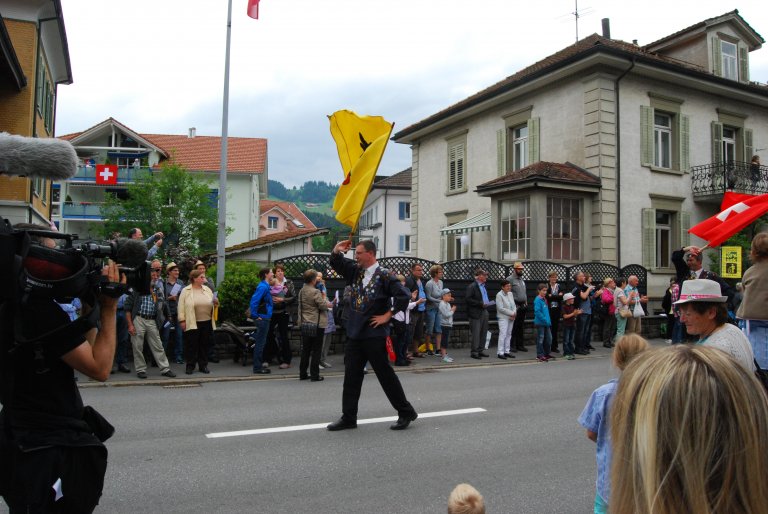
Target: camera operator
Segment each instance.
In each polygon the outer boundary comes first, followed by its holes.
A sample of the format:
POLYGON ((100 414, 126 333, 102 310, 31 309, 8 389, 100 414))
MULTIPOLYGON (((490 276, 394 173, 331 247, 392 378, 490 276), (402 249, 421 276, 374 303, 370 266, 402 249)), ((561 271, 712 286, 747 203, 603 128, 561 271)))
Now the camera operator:
MULTIPOLYGON (((53 299, 43 295, 25 294, 23 301, 10 300, 0 304, 0 369, 2 410, 0 414, 0 492, 12 513, 76 512, 87 513, 94 511, 101 495, 107 463, 107 450, 103 443, 114 432, 114 428, 92 408, 84 406, 75 380, 74 369, 98 381, 104 381, 109 377, 116 346, 116 315, 117 299, 99 293, 98 306, 88 306, 84 300, 84 314, 99 308, 99 328, 88 328, 96 323, 95 316, 90 316, 91 325, 70 321, 68 316, 53 299)), ((116 264, 110 260, 100 273, 112 284, 125 283, 116 264)), ((56 243, 51 238, 31 236, 32 244, 54 249, 56 243)))

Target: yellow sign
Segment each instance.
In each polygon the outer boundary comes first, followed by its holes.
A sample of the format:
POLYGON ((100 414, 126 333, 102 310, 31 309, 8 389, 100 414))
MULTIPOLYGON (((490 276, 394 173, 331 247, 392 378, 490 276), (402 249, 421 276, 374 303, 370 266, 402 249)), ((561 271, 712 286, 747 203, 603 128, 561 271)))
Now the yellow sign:
POLYGON ((724 278, 742 278, 742 248, 738 246, 725 246, 721 248, 721 271, 720 275, 724 278))

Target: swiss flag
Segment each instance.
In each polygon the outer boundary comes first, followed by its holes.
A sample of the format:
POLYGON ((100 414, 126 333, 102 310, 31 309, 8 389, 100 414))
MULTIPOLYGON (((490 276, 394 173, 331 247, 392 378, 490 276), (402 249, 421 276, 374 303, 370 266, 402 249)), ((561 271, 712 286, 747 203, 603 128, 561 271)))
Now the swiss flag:
POLYGON ((96 165, 96 184, 110 185, 111 184, 117 184, 118 170, 118 165, 96 165))
POLYGON ((723 211, 735 204, 739 203, 755 197, 755 195, 737 193, 726 191, 723 196, 720 207, 721 211, 723 211))
POLYGON ((716 215, 692 227, 689 232, 707 241, 710 248, 718 246, 768 211, 768 193, 740 201, 728 207, 716 215))

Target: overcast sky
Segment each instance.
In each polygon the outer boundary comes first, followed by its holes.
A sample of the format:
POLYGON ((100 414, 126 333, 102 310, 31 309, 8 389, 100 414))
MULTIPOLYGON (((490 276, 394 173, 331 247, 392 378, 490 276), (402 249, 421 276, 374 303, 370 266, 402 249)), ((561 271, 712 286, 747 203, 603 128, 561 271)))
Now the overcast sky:
MULTIPOLYGON (((575 42, 574 0, 474 0, 261 0, 259 21, 246 17, 246 0, 233 0, 229 127, 229 136, 268 138, 269 177, 290 186, 309 180, 341 181, 342 173, 326 116, 340 109, 351 109, 361 114, 381 115, 394 123, 396 132, 476 92, 575 42)), ((74 82, 58 87, 57 135, 81 131, 112 116, 139 133, 186 134, 189 127, 196 127, 198 135, 221 135, 227 0, 62 0, 74 82)), ((580 0, 579 37, 601 32, 601 18, 610 18, 612 38, 646 44, 698 22, 736 8, 758 33, 768 38, 768 1, 747 0, 738 5, 706 0, 650 0, 633 4, 611 0, 580 0)), ((409 147, 390 142, 379 171, 386 176, 411 166, 409 147)), ((768 46, 751 54, 751 80, 768 83, 768 46)))

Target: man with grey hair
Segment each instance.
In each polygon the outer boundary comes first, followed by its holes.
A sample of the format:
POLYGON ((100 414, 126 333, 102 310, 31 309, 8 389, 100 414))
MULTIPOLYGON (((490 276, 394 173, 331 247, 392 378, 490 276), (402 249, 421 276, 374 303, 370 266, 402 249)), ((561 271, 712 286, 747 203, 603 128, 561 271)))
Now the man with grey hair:
POLYGON ((511 290, 516 307, 516 321, 513 326, 511 346, 511 351, 514 352, 518 351, 527 352, 524 342, 524 322, 527 311, 527 296, 525 280, 522 277, 524 273, 524 267, 522 262, 515 262, 513 266, 513 273, 507 279, 511 285, 511 290))
POLYGON ((467 287, 465 298, 472 337, 471 348, 471 358, 476 359, 481 359, 481 357, 489 357, 489 354, 484 351, 484 344, 488 330, 488 314, 487 307, 493 305, 490 301, 486 288, 486 284, 488 273, 483 269, 479 268, 474 271, 475 280, 467 287))
MULTIPOLYGON (((637 303, 647 303, 648 299, 647 295, 641 295, 637 287, 639 283, 639 278, 635 275, 630 275, 627 281, 627 285, 624 291, 628 301, 629 311, 634 312, 637 303)), ((641 323, 642 317, 634 317, 627 318, 627 323, 625 333, 635 333, 639 335, 641 334, 641 323)))

